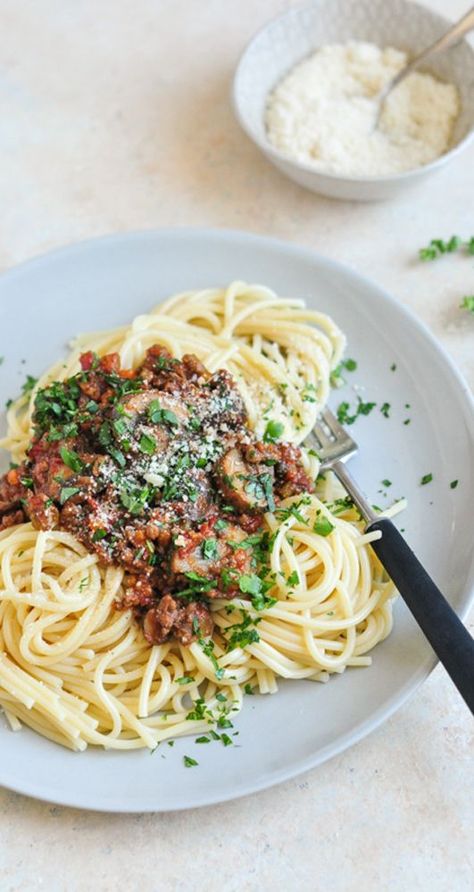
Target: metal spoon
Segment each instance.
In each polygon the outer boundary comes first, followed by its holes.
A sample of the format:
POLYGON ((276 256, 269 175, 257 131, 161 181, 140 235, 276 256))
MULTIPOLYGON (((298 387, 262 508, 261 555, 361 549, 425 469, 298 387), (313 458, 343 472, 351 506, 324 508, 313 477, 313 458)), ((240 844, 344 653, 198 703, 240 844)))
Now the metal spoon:
POLYGON ((469 11, 442 36, 437 41, 414 58, 392 79, 388 83, 379 94, 377 115, 374 127, 378 127, 385 102, 388 96, 395 87, 411 73, 423 62, 435 54, 449 48, 469 32, 474 29, 474 7, 469 11))

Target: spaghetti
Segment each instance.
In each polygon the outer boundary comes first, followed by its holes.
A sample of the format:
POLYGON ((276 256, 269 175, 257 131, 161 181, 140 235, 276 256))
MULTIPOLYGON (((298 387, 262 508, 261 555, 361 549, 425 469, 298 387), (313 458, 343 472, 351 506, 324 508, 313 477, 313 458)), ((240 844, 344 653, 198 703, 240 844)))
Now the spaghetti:
MULTIPOLYGON (((391 632, 393 587, 369 546, 375 535, 364 535, 358 513, 331 474, 318 476, 318 456, 303 450, 304 471, 317 482, 314 491, 284 498, 264 515, 271 585, 264 599, 244 597, 240 592, 210 601, 214 630, 211 636, 196 635, 188 647, 172 639, 150 646, 130 609, 117 609, 125 588, 124 569, 104 562, 64 529, 37 530, 29 523, 19 523, 0 532, 0 703, 13 730, 23 723, 56 742, 80 751, 89 744, 118 749, 153 748, 165 739, 229 727, 246 694, 276 692, 278 678, 304 678, 324 682, 347 667, 370 665, 369 651, 391 632)), ((8 410, 8 434, 2 444, 17 462, 23 459, 34 434, 35 395, 54 381, 64 381, 79 371, 79 355, 90 350, 102 357, 117 350, 124 368, 137 368, 148 349, 158 342, 178 359, 193 352, 211 373, 224 368, 232 375, 244 402, 250 428, 261 438, 271 422, 278 424, 282 440, 299 445, 306 437, 328 397, 331 373, 339 364, 346 342, 331 318, 306 309, 302 301, 278 298, 270 289, 236 282, 225 288, 178 294, 147 315, 138 316, 130 326, 76 338, 69 357, 46 372, 29 395, 25 395, 8 410)))

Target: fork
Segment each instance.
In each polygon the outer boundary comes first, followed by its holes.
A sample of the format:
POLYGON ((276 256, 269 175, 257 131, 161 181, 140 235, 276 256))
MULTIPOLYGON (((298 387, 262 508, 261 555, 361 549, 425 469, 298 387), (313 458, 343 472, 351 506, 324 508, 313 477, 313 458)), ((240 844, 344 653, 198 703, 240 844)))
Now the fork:
POLYGON ((371 547, 390 576, 428 641, 470 709, 474 714, 474 640, 393 523, 387 518, 377 516, 364 495, 345 467, 345 462, 358 451, 357 444, 328 408, 325 408, 305 443, 316 448, 321 461, 321 471, 332 470, 349 494, 366 523, 365 533, 378 531, 383 535, 371 543, 371 547))

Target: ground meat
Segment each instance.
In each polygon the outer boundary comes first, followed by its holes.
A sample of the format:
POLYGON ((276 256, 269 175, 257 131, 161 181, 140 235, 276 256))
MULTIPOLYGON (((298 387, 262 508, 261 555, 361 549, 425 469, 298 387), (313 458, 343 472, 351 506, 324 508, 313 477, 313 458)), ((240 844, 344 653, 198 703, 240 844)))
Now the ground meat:
POLYGON ((11 527, 24 522, 26 518, 22 509, 15 509, 7 512, 0 516, 0 531, 11 527))
POLYGON ((212 617, 207 606, 200 602, 192 602, 184 606, 168 594, 161 598, 159 605, 150 609, 145 615, 143 623, 144 634, 149 644, 161 644, 173 636, 184 646, 188 646, 198 633, 201 637, 207 637, 212 633, 213 625, 212 617))
POLYGON ((157 343, 149 348, 142 364, 136 370, 122 369, 117 352, 100 358, 90 351, 80 356, 81 372, 62 382, 56 381, 36 393, 33 417, 34 436, 25 461, 0 478, 0 530, 29 519, 39 529, 61 528, 70 532, 105 564, 119 564, 125 571, 121 608, 133 608, 149 642, 155 643, 174 638, 186 646, 199 634, 210 635, 213 624, 207 602, 244 593, 238 584, 243 576, 266 572, 249 537, 259 532, 264 512, 274 510, 277 499, 313 488, 302 466, 300 450, 288 444, 257 442, 248 426, 243 402, 232 376, 224 369, 211 374, 196 356, 187 353, 181 360, 173 358, 167 349, 157 343))
POLYGON ((272 462, 275 472, 275 492, 281 499, 302 492, 311 492, 314 488, 313 482, 306 473, 301 460, 301 450, 296 445, 285 443, 270 443, 256 442, 244 448, 243 453, 247 462, 258 465, 261 470, 262 463, 272 462))

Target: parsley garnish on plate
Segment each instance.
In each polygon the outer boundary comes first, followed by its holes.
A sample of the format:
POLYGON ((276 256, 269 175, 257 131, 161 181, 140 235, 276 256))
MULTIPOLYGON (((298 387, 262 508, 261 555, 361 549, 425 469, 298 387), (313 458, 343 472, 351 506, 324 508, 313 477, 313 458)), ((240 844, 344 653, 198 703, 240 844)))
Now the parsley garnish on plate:
POLYGON ((343 359, 330 374, 330 383, 332 387, 341 387, 345 380, 341 371, 346 370, 353 373, 357 368, 357 362, 351 358, 344 360, 343 359))
POLYGON ((183 762, 185 767, 191 767, 198 766, 199 763, 194 759, 193 758, 186 755, 183 758, 183 762))
POLYGON ((420 483, 421 485, 425 485, 429 483, 433 480, 433 474, 429 473, 424 475, 421 479, 420 483))
POLYGON ((376 404, 375 402, 365 402, 359 397, 357 397, 358 402, 355 410, 351 410, 350 404, 346 401, 341 402, 337 409, 337 416, 338 420, 341 424, 352 425, 360 415, 368 415, 374 408, 376 404))
POLYGON ((456 479, 450 482, 450 488, 453 489, 457 488, 459 481, 460 480, 456 479))

